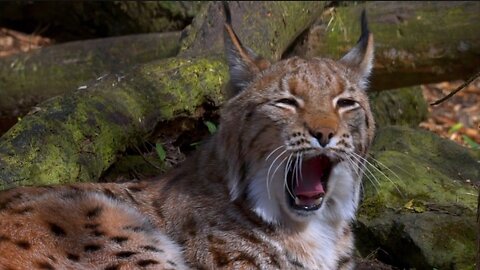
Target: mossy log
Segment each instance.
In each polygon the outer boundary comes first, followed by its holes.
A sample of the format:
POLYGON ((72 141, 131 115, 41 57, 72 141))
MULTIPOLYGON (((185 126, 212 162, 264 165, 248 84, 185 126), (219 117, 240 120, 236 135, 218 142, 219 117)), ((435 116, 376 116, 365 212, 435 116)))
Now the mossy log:
POLYGON ((408 126, 413 128, 417 126, 426 119, 428 114, 427 103, 424 98, 421 90, 419 86, 412 87, 389 90, 390 91, 370 91, 369 94, 371 106, 377 128, 383 127, 391 125, 408 126))
POLYGON ((204 6, 206 2, 196 1, 2 1, 0 5, 0 22, 2 26, 28 33, 41 31, 42 35, 62 42, 83 39, 89 39, 105 37, 157 32, 176 31, 181 30, 190 23, 197 12, 204 6))
MULTIPOLYGON (((254 52, 271 60, 276 60, 280 59, 283 53, 293 42, 298 37, 298 33, 304 32, 306 26, 310 26, 322 11, 319 7, 323 6, 322 2, 318 3, 286 2, 257 4, 253 1, 238 2, 232 1, 229 5, 232 15, 232 25, 243 44, 251 48, 254 52)), ((223 31, 224 19, 221 5, 209 5, 196 17, 190 26, 186 29, 187 35, 182 41, 180 56, 187 56, 223 53, 223 31)))
POLYGON ((134 65, 173 56, 178 53, 179 46, 180 32, 171 32, 167 33, 158 33, 144 34, 71 42, 47 47, 26 53, 0 58, 0 115, 17 116, 22 116, 34 105, 53 96, 82 87, 90 81, 110 73, 118 73, 129 68, 134 65))
MULTIPOLYGON (((415 3, 393 2, 367 3, 368 16, 377 42, 376 65, 373 77, 372 89, 391 89, 408 85, 464 78, 469 76, 480 63, 480 32, 473 28, 480 23, 480 17, 476 16, 476 11, 480 12, 480 4, 474 2, 458 3, 419 2, 415 3), (444 35, 445 32, 454 32, 450 35, 444 35)), ((78 87, 88 80, 94 79, 125 66, 174 55, 179 47, 177 42, 179 33, 167 34, 165 38, 161 34, 142 35, 66 44, 52 47, 30 54, 15 56, 0 60, 0 115, 16 116, 24 114, 33 105, 46 98, 78 87)), ((363 5, 341 7, 325 12, 309 31, 302 43, 296 46, 292 53, 307 57, 331 55, 339 57, 354 43, 358 35, 358 15, 363 5)), ((277 60, 291 42, 283 42, 283 46, 276 46, 278 39, 289 39, 284 36, 291 31, 276 32, 254 31, 253 26, 262 29, 272 28, 266 23, 283 23, 283 17, 289 15, 287 10, 280 14, 275 14, 275 18, 267 22, 255 21, 259 18, 240 11, 248 10, 254 3, 242 3, 242 9, 236 9, 237 3, 231 3, 234 14, 233 25, 241 25, 239 33, 254 50, 264 55, 271 55, 277 60), (248 35, 249 33, 268 34, 265 44, 257 44, 253 41, 258 37, 248 35)), ((203 13, 194 22, 187 32, 191 33, 182 42, 182 56, 212 53, 223 51, 221 35, 216 34, 222 31, 222 16, 206 17, 205 12, 212 14, 221 12, 218 6, 210 5, 198 12, 203 13)), ((263 12, 269 17, 274 13, 263 12)), ((284 27, 298 27, 294 24, 284 27)), ((297 6, 302 9, 302 3, 297 6)))
POLYGON ((330 56, 339 58, 356 42, 359 34, 358 17, 362 9, 366 9, 370 28, 374 35, 376 47, 374 69, 371 88, 377 90, 398 88, 426 83, 467 78, 475 73, 480 65, 480 2, 471 1, 465 2, 438 2, 421 1, 411 2, 403 1, 377 2, 373 1, 360 5, 349 4, 326 11, 293 50, 292 53, 305 56, 330 56))
MULTIPOLYGON (((63 183, 77 181, 95 181, 109 167, 128 145, 134 144, 149 134, 161 120, 168 120, 180 115, 191 115, 199 105, 207 101, 219 104, 221 100, 221 89, 227 78, 227 67, 222 55, 224 50, 201 56, 188 53, 189 48, 185 48, 184 54, 188 56, 167 59, 140 65, 124 75, 109 75, 88 85, 85 89, 80 89, 52 99, 41 104, 0 138, 0 190, 14 186, 63 183)), ((244 44, 257 44, 256 49, 269 58, 274 59, 281 55, 280 51, 309 26, 324 6, 324 2, 250 2, 245 9, 243 4, 232 4, 232 13, 235 18, 239 14, 250 17, 249 21, 233 25, 239 33, 240 38, 248 37, 244 44), (279 37, 274 44, 270 44, 272 37, 279 37), (242 31, 247 25, 250 30, 242 31), (281 16, 273 16, 273 14, 284 14, 281 16), (251 25, 258 22, 256 27, 251 25)), ((208 18, 215 22, 222 22, 221 2, 211 2, 198 19, 204 21, 208 18)), ((199 29, 188 34, 194 36, 208 31, 202 28, 212 26, 204 23, 199 29)), ((224 32, 210 33, 210 40, 217 40, 224 32)))

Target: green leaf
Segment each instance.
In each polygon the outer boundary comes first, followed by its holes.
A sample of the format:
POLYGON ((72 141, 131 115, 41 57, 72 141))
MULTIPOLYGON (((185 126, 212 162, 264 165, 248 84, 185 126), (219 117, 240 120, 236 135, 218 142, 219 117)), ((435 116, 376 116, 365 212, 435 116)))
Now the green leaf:
POLYGON ((413 199, 409 201, 404 205, 404 208, 411 210, 413 207, 414 200, 413 199))
POLYGON ((422 202, 414 201, 416 200, 412 199, 404 205, 404 208, 418 213, 421 213, 426 211, 426 208, 422 202))
POLYGON ((163 144, 157 143, 156 144, 155 148, 158 155, 161 161, 165 161, 166 157, 166 152, 162 145, 163 144))
POLYGON ((198 142, 194 142, 189 145, 192 147, 196 147, 197 148, 201 143, 199 140, 198 142))
POLYGON ((469 145, 471 148, 476 149, 480 149, 480 144, 479 144, 469 137, 465 135, 462 135, 462 137, 465 143, 469 145))
POLYGON ((463 126, 463 124, 462 123, 458 123, 454 125, 449 129, 448 133, 451 134, 460 130, 463 126))
POLYGON ((207 127, 210 134, 214 134, 217 130, 217 128, 215 124, 209 121, 204 121, 204 123, 207 127))

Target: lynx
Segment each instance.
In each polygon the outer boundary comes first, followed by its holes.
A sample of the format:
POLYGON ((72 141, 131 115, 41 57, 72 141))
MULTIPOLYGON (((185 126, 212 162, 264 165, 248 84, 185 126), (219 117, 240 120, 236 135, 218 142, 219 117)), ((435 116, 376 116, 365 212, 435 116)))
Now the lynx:
POLYGON ((222 108, 219 131, 184 163, 166 175, 155 180, 141 182, 76 184, 51 187, 25 187, 0 192, 0 269, 189 269, 354 269, 354 244, 351 226, 359 202, 363 162, 374 133, 374 123, 365 90, 373 59, 373 37, 368 31, 365 14, 362 14, 362 33, 357 45, 338 61, 321 58, 307 60, 295 57, 271 64, 243 45, 234 32, 227 11, 224 40, 230 72, 231 97, 222 108))

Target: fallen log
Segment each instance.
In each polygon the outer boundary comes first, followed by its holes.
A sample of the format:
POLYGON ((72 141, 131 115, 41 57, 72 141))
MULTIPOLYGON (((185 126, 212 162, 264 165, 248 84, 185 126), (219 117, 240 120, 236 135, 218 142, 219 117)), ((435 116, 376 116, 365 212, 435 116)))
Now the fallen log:
POLYGON ((48 98, 83 87, 88 81, 93 80, 110 73, 119 73, 134 65, 177 55, 179 44, 180 32, 171 32, 169 33, 154 33, 72 42, 47 47, 26 53, 13 55, 8 57, 0 58, 0 116, 23 116, 34 105, 48 98))
POLYGON ((206 3, 198 1, 78 1, 1 1, 0 6, 0 25, 27 33, 39 32, 44 36, 49 37, 61 42, 80 40, 145 33, 176 31, 181 30, 190 23, 192 19, 206 3))
MULTIPOLYGON (((372 83, 372 89, 380 90, 441 81, 467 78, 480 64, 480 32, 475 27, 480 24, 480 17, 476 16, 480 9, 480 4, 475 2, 417 2, 413 3, 401 2, 366 3, 370 24, 376 39, 376 62, 372 83)), ((174 34, 156 34, 91 41, 54 46, 39 52, 0 60, 0 112, 0 116, 21 116, 35 104, 46 98, 80 86, 88 80, 97 78, 109 72, 114 72, 124 66, 174 55, 178 49, 178 33, 174 34)), ((355 41, 358 35, 358 15, 363 6, 344 6, 327 10, 310 29, 305 37, 301 39, 290 53, 306 57, 331 55, 340 58, 355 41)), ((196 34, 189 34, 183 39, 181 55, 185 56, 210 53, 217 53, 223 50, 221 36, 214 34, 222 31, 221 18, 200 16, 189 29, 196 34)), ((253 40, 256 36, 249 36, 253 27, 269 28, 269 25, 260 25, 248 14, 235 14, 233 24, 240 25, 239 33, 254 50, 265 55, 272 54, 277 60, 291 42, 284 42, 283 48, 275 45, 287 31, 279 32, 263 32, 272 35, 266 39, 266 44, 256 44, 253 40)), ((288 12, 283 14, 263 13, 267 16, 273 16, 277 18, 273 23, 283 23, 283 16, 287 16, 288 12)), ((210 6, 202 12, 222 12, 216 7, 210 6)), ((253 3, 241 3, 245 10, 253 3)))
POLYGON ((350 4, 330 9, 326 11, 289 53, 308 57, 329 55, 333 57, 339 58, 355 43, 359 33, 358 22, 358 15, 364 7, 367 11, 369 26, 374 35, 375 41, 375 64, 370 88, 376 90, 391 89, 428 83, 460 79, 467 79, 480 69, 480 61, 480 2, 468 1, 461 2, 421 1, 414 2, 400 1, 374 1, 359 5, 350 4))

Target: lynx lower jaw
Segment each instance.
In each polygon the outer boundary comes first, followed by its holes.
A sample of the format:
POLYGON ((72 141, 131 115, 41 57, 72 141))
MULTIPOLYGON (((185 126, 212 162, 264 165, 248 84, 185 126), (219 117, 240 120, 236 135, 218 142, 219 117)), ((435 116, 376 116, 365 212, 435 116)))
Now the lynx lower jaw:
MULTIPOLYGON (((322 202, 324 197, 323 196, 321 197, 317 198, 319 199, 315 199, 311 202, 313 202, 313 205, 320 205, 322 202)), ((299 197, 295 197, 295 204, 299 206, 302 205, 303 202, 302 201, 299 197)))

